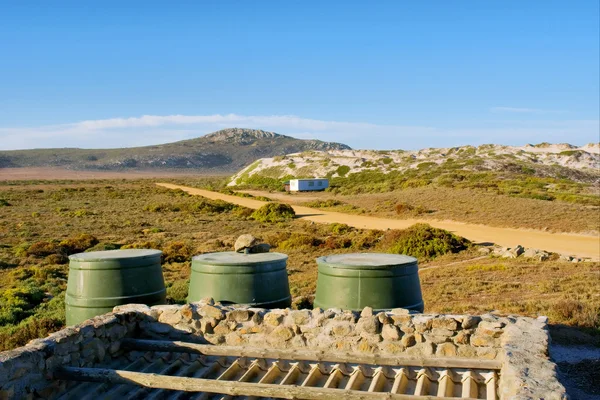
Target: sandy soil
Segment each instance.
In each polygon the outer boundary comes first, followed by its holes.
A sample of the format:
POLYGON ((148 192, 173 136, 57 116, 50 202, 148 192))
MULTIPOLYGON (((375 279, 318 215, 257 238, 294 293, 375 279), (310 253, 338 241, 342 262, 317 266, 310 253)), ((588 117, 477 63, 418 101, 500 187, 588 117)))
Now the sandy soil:
POLYGON ((0 181, 17 180, 50 180, 65 179, 76 180, 99 179, 128 179, 151 178, 160 178, 184 176, 197 176, 198 172, 186 171, 88 171, 70 170, 59 168, 0 168, 0 181))
MULTIPOLYGON (((594 236, 560 233, 553 233, 531 230, 492 227, 451 221, 442 221, 413 219, 399 220, 347 214, 320 210, 301 206, 293 205, 294 210, 299 218, 321 223, 343 223, 357 228, 376 229, 384 230, 389 229, 404 229, 416 223, 427 223, 435 227, 448 230, 477 243, 490 242, 507 247, 512 247, 519 245, 579 257, 588 257, 596 260, 600 260, 600 237, 594 236)), ((163 183, 157 185, 172 189, 181 189, 193 195, 199 195, 212 199, 218 199, 255 209, 261 207, 265 202, 193 188, 163 183)))

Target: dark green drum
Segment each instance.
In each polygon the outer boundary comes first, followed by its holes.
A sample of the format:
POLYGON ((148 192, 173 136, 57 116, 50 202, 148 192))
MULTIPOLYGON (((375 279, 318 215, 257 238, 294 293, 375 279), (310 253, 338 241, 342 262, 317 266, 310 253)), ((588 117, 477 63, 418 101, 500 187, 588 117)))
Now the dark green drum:
POLYGON ((423 313, 424 306, 418 274, 418 264, 416 258, 400 255, 373 253, 356 253, 321 257, 317 258, 318 270, 317 288, 314 306, 325 309, 332 308, 338 308, 358 311, 368 306, 376 310, 382 310, 394 308, 406 308, 423 313))
POLYGON ((73 325, 102 314, 112 311, 114 306, 133 303, 151 305, 166 304, 166 292, 162 273, 161 260, 161 251, 157 250, 135 249, 81 253, 70 256, 69 275, 66 296, 66 319, 67 325, 73 325))
POLYGON ((188 299, 191 303, 209 297, 226 304, 229 303, 244 304, 262 308, 284 308, 292 305, 286 268, 287 255, 276 253, 245 254, 234 252, 221 252, 199 255, 192 258, 192 268, 188 299))

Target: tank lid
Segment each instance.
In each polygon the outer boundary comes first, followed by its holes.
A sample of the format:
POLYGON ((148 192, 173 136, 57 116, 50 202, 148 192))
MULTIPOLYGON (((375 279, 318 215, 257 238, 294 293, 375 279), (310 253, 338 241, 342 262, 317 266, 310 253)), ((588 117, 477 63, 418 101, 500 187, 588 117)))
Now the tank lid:
POLYGON ((265 263, 287 261, 288 256, 284 254, 275 252, 251 254, 247 254, 230 251, 231 252, 220 252, 210 253, 194 256, 192 259, 193 262, 201 264, 231 266, 261 264, 265 263))
POLYGON ((160 257, 163 251, 150 249, 125 249, 123 250, 116 250, 96 251, 76 254, 69 256, 70 261, 91 262, 114 261, 128 259, 139 259, 160 257))
POLYGON ((390 267, 400 267, 398 266, 408 267, 417 265, 417 259, 413 257, 404 255, 380 253, 350 253, 319 257, 316 262, 319 264, 326 264, 332 268, 351 269, 384 269, 390 267))

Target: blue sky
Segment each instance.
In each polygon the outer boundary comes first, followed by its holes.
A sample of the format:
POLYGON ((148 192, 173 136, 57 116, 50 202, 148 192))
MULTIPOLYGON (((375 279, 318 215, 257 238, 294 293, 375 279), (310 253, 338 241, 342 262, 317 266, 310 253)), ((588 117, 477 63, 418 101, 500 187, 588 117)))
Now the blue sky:
POLYGON ((581 144, 599 140, 599 4, 598 0, 558 1, 347 1, 220 1, 158 2, 148 1, 56 2, 0 0, 0 149, 47 147, 115 147, 153 144, 195 137, 226 127, 244 127, 270 130, 293 136, 343 142, 355 148, 406 149, 489 143, 520 145, 545 141, 581 144))

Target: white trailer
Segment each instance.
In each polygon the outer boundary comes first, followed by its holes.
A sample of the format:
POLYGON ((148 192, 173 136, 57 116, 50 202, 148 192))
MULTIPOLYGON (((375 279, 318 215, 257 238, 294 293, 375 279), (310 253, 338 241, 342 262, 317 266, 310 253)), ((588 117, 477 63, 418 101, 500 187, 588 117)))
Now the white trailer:
POLYGON ((289 191, 317 191, 324 190, 329 187, 329 183, 328 179, 324 178, 312 178, 310 179, 294 179, 290 180, 289 187, 289 191))

